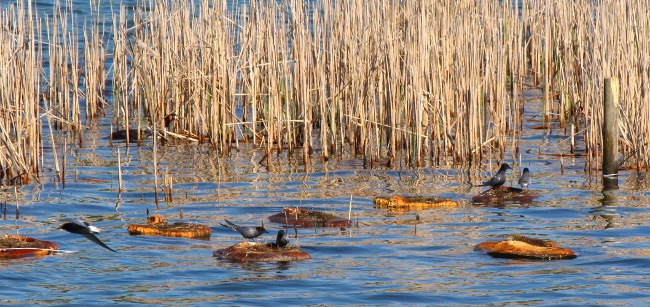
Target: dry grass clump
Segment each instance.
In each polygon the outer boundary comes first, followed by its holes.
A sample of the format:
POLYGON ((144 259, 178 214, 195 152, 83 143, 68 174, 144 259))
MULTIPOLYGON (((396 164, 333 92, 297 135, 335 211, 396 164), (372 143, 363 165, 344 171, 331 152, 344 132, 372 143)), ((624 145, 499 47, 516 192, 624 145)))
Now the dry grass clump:
POLYGON ((0 258, 17 258, 37 256, 43 256, 52 254, 56 250, 58 249, 58 244, 48 241, 44 241, 28 237, 17 235, 6 234, 0 237, 0 258))
POLYGON ((148 218, 148 225, 133 224, 129 224, 128 230, 131 235, 157 235, 175 237, 180 237, 202 239, 209 239, 212 230, 207 226, 201 224, 180 222, 170 223, 166 222, 160 215, 154 215, 148 218))
POLYGON ((528 237, 521 235, 515 235, 506 240, 495 242, 483 242, 475 246, 475 250, 484 252, 491 256, 499 258, 522 259, 552 260, 567 259, 574 259, 578 256, 572 249, 558 247, 556 243, 549 240, 528 237))
POLYGON ((299 261, 308 260, 312 258, 309 254, 301 250, 297 245, 289 245, 283 248, 276 248, 271 244, 267 244, 252 242, 242 242, 235 245, 225 248, 220 249, 214 252, 212 256, 222 259, 233 261, 241 261, 245 262, 254 261, 299 261))

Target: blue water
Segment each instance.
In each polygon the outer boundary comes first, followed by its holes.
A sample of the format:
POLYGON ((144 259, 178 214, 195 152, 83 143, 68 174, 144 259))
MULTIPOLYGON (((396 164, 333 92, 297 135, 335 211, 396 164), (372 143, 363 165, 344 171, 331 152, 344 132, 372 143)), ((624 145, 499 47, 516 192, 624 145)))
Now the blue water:
MULTIPOLYGON (((558 158, 547 154, 567 152, 566 146, 553 141, 565 138, 563 131, 524 130, 521 147, 523 166, 508 158, 517 172, 523 167, 531 168, 533 182, 530 188, 542 195, 530 204, 473 205, 470 198, 483 190, 468 185, 488 179, 496 164, 464 177, 462 170, 447 167, 412 170, 364 169, 348 154, 323 164, 315 154, 311 166, 299 164, 300 158, 288 157, 286 151, 274 160, 277 166, 271 171, 255 163, 264 153, 248 143, 224 157, 200 145, 163 146, 158 149, 159 171, 174 178, 173 201, 166 203, 161 192, 157 207, 154 196, 152 140, 146 141, 141 148, 120 143, 109 144, 107 136, 112 119, 111 113, 85 134, 84 148, 67 148, 66 183, 58 182, 52 169, 46 169, 39 182, 16 188, 6 187, 0 192, 9 205, 6 217, 0 221, 2 231, 57 242, 62 250, 76 252, 45 257, 0 261, 0 304, 45 304, 81 306, 152 304, 170 306, 205 305, 535 305, 648 305, 650 301, 650 250, 648 214, 648 181, 634 172, 621 173, 620 190, 610 191, 605 202, 599 178, 586 175, 582 158, 564 158, 564 172, 558 158), (261 241, 271 241, 280 226, 265 219, 287 207, 299 206, 347 216, 351 206, 352 219, 360 221, 358 228, 299 229, 298 240, 291 229, 291 239, 314 258, 304 262, 236 263, 212 258, 213 251, 242 241, 238 234, 218 224, 224 219, 251 226, 263 222, 270 232, 261 241), (486 241, 497 241, 514 233, 552 240, 580 254, 575 260, 545 261, 497 259, 473 250, 474 245, 486 241), (126 225, 145 222, 146 210, 179 222, 181 209, 185 220, 210 225, 214 231, 209 241, 151 236, 129 236, 126 225), (459 207, 398 213, 373 208, 372 197, 388 195, 425 195, 449 197, 461 203, 459 207), (82 218, 105 230, 98 236, 118 253, 107 251, 80 236, 56 229, 69 217, 82 218), (126 192, 118 193, 117 156, 119 149, 126 192)), ((539 112, 539 104, 528 103, 525 118, 529 119, 539 112)), ((528 119, 526 128, 541 124, 528 119)), ((510 174, 510 185, 516 183, 516 175, 510 174)), ((44 154, 52 158, 51 148, 44 154)))
MULTIPOLYGON (((581 159, 565 159, 565 172, 562 176, 557 158, 526 154, 522 158, 533 174, 532 188, 542 195, 531 204, 510 203, 497 206, 473 206, 470 198, 483 190, 465 185, 466 180, 453 169, 387 170, 365 170, 344 159, 323 164, 315 158, 311 170, 282 156, 272 173, 250 161, 261 153, 248 144, 229 157, 220 157, 204 146, 159 147, 160 167, 174 178, 173 202, 165 203, 161 193, 159 210, 154 203, 152 149, 151 139, 139 148, 117 143, 110 147, 106 135, 110 115, 95 129, 86 134, 88 147, 69 150, 65 187, 48 171, 40 182, 18 188, 18 200, 11 188, 3 193, 9 205, 7 218, 0 222, 3 231, 58 242, 61 249, 77 252, 33 259, 3 260, 0 272, 1 303, 31 304, 96 305, 120 304, 191 305, 420 305, 573 305, 618 304, 645 305, 650 302, 648 219, 647 183, 632 173, 622 173, 619 190, 613 191, 613 200, 603 206, 599 183, 588 178, 581 159), (272 240, 280 226, 265 219, 287 207, 301 206, 347 216, 351 200, 353 217, 360 226, 348 228, 300 229, 297 241, 290 230, 291 239, 314 257, 304 262, 259 263, 235 263, 212 258, 213 251, 242 241, 238 234, 218 224, 224 219, 251 225, 264 223, 271 233, 262 237, 263 242, 272 240), (561 246, 571 248, 580 255, 577 259, 560 261, 500 260, 472 250, 477 243, 498 240, 515 233, 553 240, 561 246), (182 209, 185 220, 211 225, 213 233, 210 241, 150 236, 130 236, 125 229, 129 223, 143 223, 148 209, 176 222, 182 209), (372 207, 372 198, 378 195, 432 195, 449 197, 461 203, 460 207, 402 213, 392 213, 372 207), (104 229, 99 238, 119 252, 109 252, 80 236, 56 229, 68 217, 83 218, 104 229), (126 190, 118 203, 116 154, 120 149, 126 190), (15 203, 20 207, 20 218, 15 221, 15 203), (416 212, 421 220, 415 227, 416 212)), ((542 147, 542 152, 552 152, 554 146, 543 147, 544 132, 530 131, 524 148, 542 147)), ((488 169, 475 174, 475 184, 491 175, 488 169)))

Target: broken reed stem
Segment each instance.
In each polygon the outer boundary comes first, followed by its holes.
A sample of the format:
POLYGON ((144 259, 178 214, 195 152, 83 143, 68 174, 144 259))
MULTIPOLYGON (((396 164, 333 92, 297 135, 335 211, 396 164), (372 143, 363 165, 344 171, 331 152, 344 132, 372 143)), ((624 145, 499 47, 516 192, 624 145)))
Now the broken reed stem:
POLYGON ((19 200, 17 190, 18 190, 14 185, 14 193, 16 201, 16 203, 15 208, 16 206, 15 213, 15 218, 17 221, 20 217, 19 204, 19 200))
POLYGON ((50 116, 46 116, 47 118, 48 128, 50 136, 52 147, 52 151, 54 162, 54 166, 56 174, 57 182, 61 182, 61 174, 59 166, 58 157, 56 147, 57 142, 55 141, 52 123, 51 122, 50 116))

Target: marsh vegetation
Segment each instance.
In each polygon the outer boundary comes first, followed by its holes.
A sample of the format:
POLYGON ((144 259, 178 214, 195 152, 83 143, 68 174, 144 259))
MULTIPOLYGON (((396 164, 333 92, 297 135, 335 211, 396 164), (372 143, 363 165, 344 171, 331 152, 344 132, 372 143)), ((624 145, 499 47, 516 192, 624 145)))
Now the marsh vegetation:
POLYGON ((513 1, 465 0, 447 1, 317 0, 254 1, 230 6, 224 1, 198 3, 175 0, 169 1, 142 1, 138 6, 119 6, 109 13, 93 0, 89 16, 77 17, 71 2, 56 1, 51 11, 37 10, 26 0, 3 6, 0 18, 0 110, 0 162, 4 184, 25 183, 42 172, 43 160, 52 161, 61 181, 65 176, 65 155, 58 157, 67 146, 83 146, 85 130, 97 128, 93 123, 111 107, 115 129, 148 128, 168 138, 201 143, 227 156, 241 142, 255 142, 270 155, 283 151, 300 152, 304 161, 318 157, 327 160, 347 152, 369 163, 403 167, 442 165, 473 166, 508 154, 517 157, 527 91, 542 89, 544 129, 562 131, 568 139, 577 139, 575 153, 586 154, 585 171, 596 170, 600 158, 603 84, 604 77, 617 77, 621 79, 620 110, 620 149, 627 167, 645 168, 649 162, 650 88, 650 38, 646 35, 650 22, 644 1, 513 1), (167 126, 164 118, 173 112, 177 119, 167 126), (53 150, 42 151, 45 138, 53 150))

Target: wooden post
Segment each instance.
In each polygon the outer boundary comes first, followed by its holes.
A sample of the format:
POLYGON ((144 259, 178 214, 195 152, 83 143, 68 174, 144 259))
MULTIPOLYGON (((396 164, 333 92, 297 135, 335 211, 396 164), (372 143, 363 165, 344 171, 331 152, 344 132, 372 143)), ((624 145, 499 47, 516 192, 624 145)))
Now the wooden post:
POLYGON ((618 170, 618 132, 619 82, 617 78, 606 78, 604 81, 604 121, 602 130, 603 148, 603 178, 609 180, 604 180, 605 184, 612 188, 617 188, 618 184, 617 180, 618 170))

